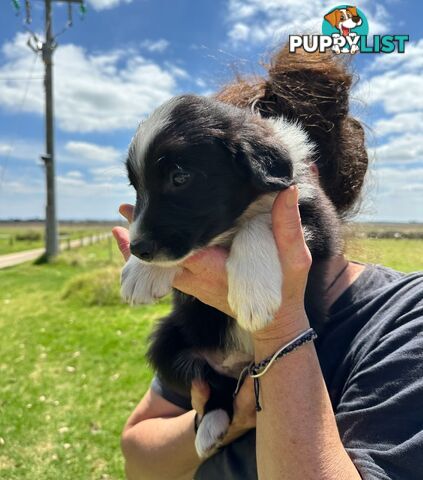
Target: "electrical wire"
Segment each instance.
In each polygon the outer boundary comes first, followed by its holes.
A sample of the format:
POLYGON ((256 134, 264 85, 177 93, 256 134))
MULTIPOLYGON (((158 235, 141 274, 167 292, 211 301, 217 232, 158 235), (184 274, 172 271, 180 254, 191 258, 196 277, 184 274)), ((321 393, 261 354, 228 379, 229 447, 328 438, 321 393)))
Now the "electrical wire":
POLYGON ((27 77, 14 77, 0 76, 0 81, 18 81, 43 80, 44 77, 40 76, 41 77, 33 77, 30 79, 27 77))
MULTIPOLYGON (((38 55, 34 55, 34 59, 30 68, 29 74, 27 78, 23 96, 18 106, 17 111, 21 112, 24 105, 26 101, 29 90, 30 83, 33 78, 33 76, 38 57, 38 55)), ((12 141, 12 143, 3 163, 0 174, 0 194, 4 184, 5 175, 11 155, 14 149, 16 142, 16 136, 12 141)))

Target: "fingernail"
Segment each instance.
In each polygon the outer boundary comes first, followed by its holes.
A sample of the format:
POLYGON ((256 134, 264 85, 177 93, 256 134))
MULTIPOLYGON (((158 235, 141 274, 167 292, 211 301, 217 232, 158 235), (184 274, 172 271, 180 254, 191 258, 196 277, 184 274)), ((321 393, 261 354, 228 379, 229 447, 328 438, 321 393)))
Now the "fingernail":
POLYGON ((294 184, 294 186, 289 187, 286 197, 286 205, 288 208, 292 208, 296 206, 298 202, 297 188, 294 184))

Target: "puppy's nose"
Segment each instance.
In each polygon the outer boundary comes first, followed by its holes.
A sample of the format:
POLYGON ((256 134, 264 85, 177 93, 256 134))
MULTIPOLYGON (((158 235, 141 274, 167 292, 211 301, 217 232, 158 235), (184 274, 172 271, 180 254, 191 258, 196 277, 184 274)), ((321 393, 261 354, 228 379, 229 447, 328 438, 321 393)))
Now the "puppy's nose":
POLYGON ((359 16, 353 16, 352 19, 355 23, 358 23, 361 19, 361 17, 359 16))
POLYGON ((156 245, 153 240, 145 239, 139 239, 130 243, 130 250, 132 254, 145 261, 149 261, 153 259, 156 249, 156 245))

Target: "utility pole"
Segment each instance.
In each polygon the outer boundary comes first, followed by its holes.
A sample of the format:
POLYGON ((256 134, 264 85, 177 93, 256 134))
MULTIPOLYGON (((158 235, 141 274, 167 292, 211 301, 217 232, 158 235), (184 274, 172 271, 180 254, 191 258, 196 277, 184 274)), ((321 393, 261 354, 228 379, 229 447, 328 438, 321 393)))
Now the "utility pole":
MULTIPOLYGON (((44 0, 45 6, 45 26, 44 24, 45 37, 45 41, 40 41, 35 33, 31 32, 31 36, 28 41, 28 46, 37 54, 41 53, 45 69, 44 81, 45 99, 45 154, 41 156, 45 166, 46 184, 45 255, 47 262, 55 257, 59 250, 57 217, 56 210, 55 154, 54 149, 54 111, 53 88, 53 54, 57 46, 53 32, 53 20, 52 3, 68 3, 68 20, 66 29, 73 25, 72 14, 72 4, 80 4, 81 13, 85 13, 85 7, 84 0, 44 0)), ((26 20, 26 24, 31 23, 31 4, 30 0, 25 0, 26 20)), ((14 5, 19 13, 20 5, 19 0, 13 0, 14 5)))
POLYGON ((45 0, 45 41, 42 46, 42 56, 45 67, 45 76, 44 80, 45 96, 45 135, 46 155, 42 157, 45 163, 46 185, 47 198, 46 201, 46 258, 48 260, 56 256, 58 252, 58 234, 56 210, 55 179, 54 135, 53 75, 53 62, 52 62, 55 45, 52 33, 52 17, 51 0, 45 0))

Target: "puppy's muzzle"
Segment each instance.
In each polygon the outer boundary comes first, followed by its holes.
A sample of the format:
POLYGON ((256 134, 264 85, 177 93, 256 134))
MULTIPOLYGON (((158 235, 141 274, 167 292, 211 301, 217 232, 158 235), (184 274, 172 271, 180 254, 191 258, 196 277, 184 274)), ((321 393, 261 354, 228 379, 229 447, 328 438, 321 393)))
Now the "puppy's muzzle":
POLYGON ((157 250, 157 246, 156 242, 150 239, 146 238, 142 238, 130 243, 130 249, 131 253, 140 259, 147 262, 152 260, 155 255, 157 250))

